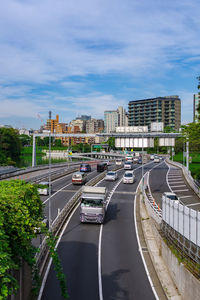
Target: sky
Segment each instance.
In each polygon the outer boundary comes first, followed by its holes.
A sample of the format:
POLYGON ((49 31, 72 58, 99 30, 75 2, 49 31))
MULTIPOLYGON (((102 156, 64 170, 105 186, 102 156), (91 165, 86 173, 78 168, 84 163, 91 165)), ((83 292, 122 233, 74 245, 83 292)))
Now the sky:
POLYGON ((104 110, 116 110, 118 106, 122 106, 128 111, 128 101, 161 96, 177 95, 181 98, 182 120, 183 125, 193 120, 193 94, 197 93, 198 77, 200 73, 200 0, 194 0, 93 0, 0 0, 0 124, 9 125, 17 128, 38 129, 48 120, 48 112, 52 110, 52 118, 59 114, 60 122, 68 122, 83 114, 90 115, 94 118, 104 118, 104 110))

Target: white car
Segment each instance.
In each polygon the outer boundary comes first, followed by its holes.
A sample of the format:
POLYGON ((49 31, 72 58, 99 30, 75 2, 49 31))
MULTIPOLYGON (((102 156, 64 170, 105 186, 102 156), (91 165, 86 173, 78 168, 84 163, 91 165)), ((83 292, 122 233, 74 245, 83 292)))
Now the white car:
MULTIPOLYGON (((40 195, 48 195, 49 193, 49 182, 40 182, 38 186, 38 191, 40 195)), ((51 191, 52 189, 52 184, 51 186, 51 191)))
POLYGON ((115 181, 118 177, 118 176, 117 172, 113 171, 110 171, 106 174, 105 179, 106 180, 115 181))
POLYGON ((125 162, 124 163, 124 169, 131 170, 133 169, 133 163, 128 161, 127 161, 125 162))
POLYGON ((154 160, 154 155, 152 155, 154 154, 150 155, 150 160, 154 160))
POLYGON ((116 158, 115 164, 118 165, 122 165, 122 159, 118 158, 117 160, 116 158))
POLYGON ((156 156, 154 156, 154 161, 155 163, 159 163, 160 161, 160 157, 156 156))
POLYGON ((126 171, 124 174, 123 179, 123 183, 134 183, 135 179, 135 176, 133 171, 126 171))
POLYGON ((176 201, 179 200, 179 199, 175 193, 171 192, 164 192, 162 196, 162 199, 163 201, 167 199, 170 200, 176 201))

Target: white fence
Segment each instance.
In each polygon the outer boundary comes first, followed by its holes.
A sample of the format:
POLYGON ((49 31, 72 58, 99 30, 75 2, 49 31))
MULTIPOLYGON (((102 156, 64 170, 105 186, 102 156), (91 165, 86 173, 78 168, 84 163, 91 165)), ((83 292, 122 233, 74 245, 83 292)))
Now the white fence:
POLYGON ((165 199, 162 203, 162 217, 163 221, 164 221, 175 230, 187 239, 196 245, 200 247, 200 212, 189 208, 185 206, 184 206, 177 201, 170 201, 169 199, 165 199))

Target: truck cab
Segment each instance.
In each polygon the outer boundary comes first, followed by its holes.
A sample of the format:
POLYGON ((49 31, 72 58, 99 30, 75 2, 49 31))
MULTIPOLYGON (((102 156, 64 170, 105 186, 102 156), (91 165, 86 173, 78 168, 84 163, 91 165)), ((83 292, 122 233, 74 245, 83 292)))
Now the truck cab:
POLYGON ((85 185, 82 189, 81 199, 80 212, 80 220, 83 224, 85 222, 94 223, 103 223, 105 217, 106 209, 106 187, 86 186, 85 185))

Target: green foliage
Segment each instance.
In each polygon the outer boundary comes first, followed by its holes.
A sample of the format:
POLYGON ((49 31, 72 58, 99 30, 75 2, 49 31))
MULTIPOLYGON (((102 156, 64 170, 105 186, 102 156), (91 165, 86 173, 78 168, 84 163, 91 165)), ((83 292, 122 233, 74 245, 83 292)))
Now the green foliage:
POLYGON ((164 129, 164 133, 168 133, 175 132, 177 131, 175 130, 170 126, 166 126, 164 129))
POLYGON ((40 280, 36 266, 35 255, 38 250, 32 246, 32 239, 37 236, 37 232, 36 228, 40 228, 40 232, 47 234, 47 238, 50 251, 60 284, 63 297, 68 298, 65 279, 55 246, 56 241, 52 234, 48 232, 46 226, 42 221, 44 217, 43 214, 43 205, 37 190, 38 186, 19 180, 12 180, 8 181, 1 181, 0 184, 0 300, 7 299, 9 295, 15 294, 20 285, 11 273, 21 268, 20 267, 21 260, 25 260, 32 269, 33 290, 36 294, 39 290, 40 284, 40 280))
POLYGON ((115 148, 116 150, 115 145, 115 137, 109 137, 108 141, 106 142, 109 146, 109 148, 114 150, 115 148))
POLYGON ((21 144, 20 141, 18 131, 12 128, 8 128, 2 127, 4 128, 0 128, 0 165, 3 164, 7 164, 14 165, 19 161, 20 155, 21 144))
POLYGON ((184 141, 188 140, 190 144, 190 151, 199 151, 200 149, 200 122, 198 123, 190 123, 186 125, 181 126, 182 130, 182 136, 184 140, 184 141))
POLYGON ((43 211, 42 209, 43 205, 38 194, 37 189, 34 185, 18 180, 13 180, 9 181, 1 181, 0 184, 0 299, 7 299, 8 295, 14 294, 18 288, 18 284, 15 278, 11 274, 11 271, 19 270, 21 258, 23 259, 31 266, 35 264, 34 257, 36 250, 31 243, 32 240, 36 235, 34 228, 39 227, 44 227, 44 225, 41 221, 43 218, 43 211))
POLYGON ((20 141, 22 146, 24 147, 26 145, 30 145, 31 141, 31 137, 27 135, 23 134, 19 136, 20 141))

